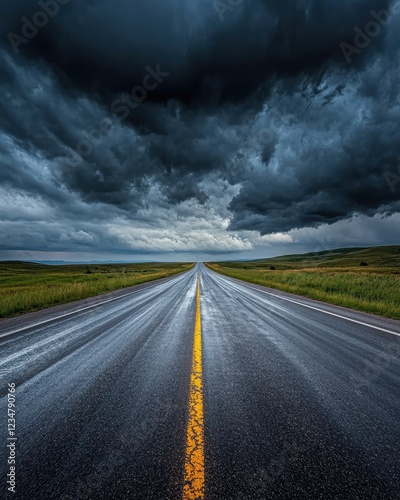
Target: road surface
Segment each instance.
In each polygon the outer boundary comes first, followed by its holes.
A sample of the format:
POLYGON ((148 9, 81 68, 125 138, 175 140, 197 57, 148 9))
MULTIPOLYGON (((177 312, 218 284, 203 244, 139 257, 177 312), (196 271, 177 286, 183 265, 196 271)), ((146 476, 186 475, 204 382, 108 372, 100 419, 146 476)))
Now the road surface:
POLYGON ((219 500, 274 499, 400 499, 400 323, 358 313, 223 277, 200 265, 183 274, 140 286, 107 299, 98 298, 0 323, 0 399, 1 471, 0 498, 30 499, 133 499, 150 500, 202 498, 219 500), (15 435, 10 438, 7 422, 8 384, 15 384, 15 435), (6 443, 16 443, 15 494, 7 491, 8 458, 11 450, 6 443))

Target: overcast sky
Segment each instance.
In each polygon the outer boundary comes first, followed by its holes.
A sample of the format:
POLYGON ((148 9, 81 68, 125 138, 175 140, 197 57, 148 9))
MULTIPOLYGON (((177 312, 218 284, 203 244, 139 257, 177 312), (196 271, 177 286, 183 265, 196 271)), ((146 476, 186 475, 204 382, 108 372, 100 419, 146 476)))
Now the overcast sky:
POLYGON ((260 257, 345 246, 359 246, 400 243, 400 6, 388 0, 57 0, 20 0, 0 3, 0 259, 113 260, 195 260, 260 257))

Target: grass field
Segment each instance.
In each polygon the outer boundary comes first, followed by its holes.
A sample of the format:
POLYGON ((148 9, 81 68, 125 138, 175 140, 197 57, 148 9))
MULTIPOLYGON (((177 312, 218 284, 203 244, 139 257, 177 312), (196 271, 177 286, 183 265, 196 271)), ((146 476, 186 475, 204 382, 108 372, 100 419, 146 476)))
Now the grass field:
POLYGON ((98 295, 108 292, 176 274, 189 268, 192 264, 168 264, 164 263, 126 264, 109 264, 48 266, 40 264, 21 262, 0 262, 0 319, 42 309, 52 306, 98 295))
POLYGON ((244 262, 228 262, 207 264, 214 270, 231 277, 342 306, 391 318, 400 319, 400 246, 376 247, 361 249, 353 248, 298 255, 293 255, 263 260, 244 262))

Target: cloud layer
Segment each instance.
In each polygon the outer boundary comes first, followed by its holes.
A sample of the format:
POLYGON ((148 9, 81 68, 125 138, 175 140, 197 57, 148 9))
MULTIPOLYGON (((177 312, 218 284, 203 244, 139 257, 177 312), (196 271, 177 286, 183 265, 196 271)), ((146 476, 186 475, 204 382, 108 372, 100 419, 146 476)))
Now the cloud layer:
POLYGON ((307 228, 339 228, 342 221, 360 222, 359 215, 369 217, 371 227, 376 227, 376 216, 388 217, 400 211, 400 183, 389 185, 387 173, 397 174, 400 161, 399 39, 400 10, 387 0, 320 1, 300 0, 294 2, 247 0, 242 2, 114 1, 81 2, 45 0, 39 4, 26 0, 14 5, 3 3, 0 7, 0 65, 0 179, 2 194, 0 251, 136 253, 140 254, 174 252, 207 254, 248 251, 266 245, 289 245, 306 237, 307 228), (46 19, 37 14, 45 10, 56 13, 46 19), (36 29, 33 22, 42 19, 44 26, 36 29))

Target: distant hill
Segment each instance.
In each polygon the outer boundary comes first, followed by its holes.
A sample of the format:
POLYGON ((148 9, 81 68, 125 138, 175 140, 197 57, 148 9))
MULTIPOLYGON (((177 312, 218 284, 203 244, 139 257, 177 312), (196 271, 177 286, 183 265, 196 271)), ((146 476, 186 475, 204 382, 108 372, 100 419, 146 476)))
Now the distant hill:
POLYGON ((106 260, 102 261, 98 260, 84 261, 66 261, 58 260, 60 261, 42 260, 38 261, 31 261, 35 263, 47 265, 92 265, 115 264, 126 264, 147 263, 151 263, 156 261, 140 260, 121 261, 115 260, 106 260))
POLYGON ((258 269, 275 267, 277 270, 315 268, 341 268, 367 266, 378 268, 400 268, 400 245, 394 246, 384 246, 361 248, 346 248, 301 254, 287 255, 283 256, 245 262, 241 261, 222 262, 218 262, 219 265, 226 267, 252 269, 258 269))
POLYGON ((16 268, 20 267, 25 268, 31 268, 37 266, 72 266, 95 265, 118 265, 141 264, 156 263, 156 261, 137 260, 127 261, 98 261, 94 260, 90 261, 68 261, 58 260, 50 261, 52 260, 29 261, 0 261, 0 267, 6 266, 10 266, 16 268))

